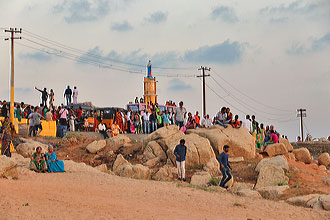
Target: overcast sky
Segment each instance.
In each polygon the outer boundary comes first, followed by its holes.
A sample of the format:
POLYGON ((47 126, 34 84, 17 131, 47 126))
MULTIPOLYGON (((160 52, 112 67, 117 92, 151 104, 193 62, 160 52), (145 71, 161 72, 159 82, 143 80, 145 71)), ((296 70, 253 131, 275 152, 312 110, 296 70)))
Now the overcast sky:
MULTIPOLYGON (((147 62, 151 58, 154 73, 158 81, 157 89, 159 103, 164 104, 167 99, 177 102, 183 100, 188 111, 202 111, 201 80, 195 77, 186 77, 200 74, 198 69, 201 65, 212 68, 207 79, 207 112, 212 116, 223 106, 229 106, 234 114, 238 114, 241 120, 245 114, 255 114, 258 121, 267 124, 274 124, 280 133, 288 135, 291 141, 299 134, 299 122, 296 117, 296 108, 306 108, 305 131, 315 137, 330 136, 330 0, 324 0, 266 0, 262 1, 256 0, 245 1, 185 0, 175 1, 147 0, 64 0, 60 1, 14 0, 8 1, 0 0, 0 28, 15 27, 23 29, 22 40, 16 40, 15 49, 15 100, 35 104, 40 103, 40 93, 34 90, 34 86, 55 90, 55 104, 63 103, 63 91, 67 85, 79 87, 79 101, 91 101, 98 106, 118 106, 123 107, 137 96, 143 95, 143 76, 147 62)), ((1 75, 0 100, 9 99, 10 45, 8 41, 2 41, 0 45, 0 71, 1 75)), ((1 33, 0 37, 8 36, 8 33, 1 33)))

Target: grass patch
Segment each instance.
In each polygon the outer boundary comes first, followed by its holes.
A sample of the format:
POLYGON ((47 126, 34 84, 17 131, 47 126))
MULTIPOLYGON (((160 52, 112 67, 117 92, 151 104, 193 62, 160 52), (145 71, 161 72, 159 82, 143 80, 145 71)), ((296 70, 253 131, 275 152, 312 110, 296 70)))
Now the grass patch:
POLYGON ((218 186, 219 184, 218 179, 214 178, 211 177, 209 181, 210 184, 214 186, 218 186))
POLYGON ((280 186, 288 185, 288 183, 284 181, 280 182, 279 182, 275 185, 280 186))
POLYGON ((29 206, 29 203, 24 203, 26 204, 22 204, 22 206, 29 206))
POLYGON ((69 138, 81 136, 81 134, 77 133, 67 133, 65 137, 64 138, 68 139, 69 138))
POLYGON ((289 173, 285 173, 286 176, 290 179, 292 179, 293 175, 294 174, 289 173))
POLYGON ((218 192, 217 190, 210 188, 206 186, 202 186, 189 184, 183 184, 177 183, 176 186, 179 187, 183 187, 190 188, 194 189, 201 190, 208 192, 218 192))

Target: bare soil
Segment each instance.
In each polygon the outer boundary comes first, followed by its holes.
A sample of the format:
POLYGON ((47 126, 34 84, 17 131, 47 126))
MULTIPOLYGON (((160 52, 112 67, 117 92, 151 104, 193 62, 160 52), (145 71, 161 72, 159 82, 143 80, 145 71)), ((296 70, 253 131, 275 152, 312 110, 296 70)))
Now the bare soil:
POLYGON ((46 173, 33 176, 25 176, 17 180, 0 179, 0 220, 45 219, 78 220, 87 219, 105 220, 110 219, 202 219, 257 220, 261 219, 266 220, 278 219, 282 220, 313 219, 317 220, 330 219, 330 212, 314 210, 305 208, 292 206, 285 203, 253 198, 239 197, 226 193, 209 192, 187 187, 178 187, 177 183, 129 179, 100 173, 74 173, 52 174, 46 173))

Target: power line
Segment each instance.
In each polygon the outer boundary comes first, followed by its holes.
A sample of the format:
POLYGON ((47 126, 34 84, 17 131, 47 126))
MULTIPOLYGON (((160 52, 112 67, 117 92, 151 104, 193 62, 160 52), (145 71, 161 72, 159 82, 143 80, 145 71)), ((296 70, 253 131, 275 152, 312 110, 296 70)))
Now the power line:
POLYGON ((247 108, 253 112, 260 112, 268 115, 279 116, 283 116, 288 115, 291 113, 281 114, 277 114, 264 111, 249 104, 240 99, 232 94, 224 87, 212 76, 211 77, 219 87, 221 87, 228 95, 228 96, 232 97, 235 101, 243 106, 243 105, 247 108))
MULTIPOLYGON (((42 41, 47 42, 49 43, 65 49, 70 50, 83 55, 87 55, 95 57, 99 59, 103 59, 105 58, 99 55, 95 54, 94 54, 88 51, 86 51, 80 50, 64 44, 54 41, 36 34, 29 31, 25 30, 26 34, 31 37, 36 38, 42 41)), ((178 70, 191 70, 196 69, 193 67, 164 67, 158 66, 160 67, 154 66, 152 67, 155 69, 159 69, 178 70)), ((146 65, 137 64, 123 61, 115 59, 109 58, 106 59, 108 60, 122 64, 129 65, 139 67, 146 67, 146 65)))
POLYGON ((226 80, 219 74, 213 70, 212 70, 217 76, 225 82, 231 87, 239 93, 244 96, 252 100, 260 105, 264 105, 263 106, 268 108, 273 109, 280 111, 287 112, 291 112, 293 111, 281 109, 271 106, 259 101, 256 99, 250 96, 238 89, 226 80))
MULTIPOLYGON (((19 45, 45 53, 59 57, 71 60, 82 63, 88 64, 99 67, 100 68, 106 68, 120 71, 125 72, 143 75, 145 74, 144 71, 140 70, 140 71, 132 69, 123 68, 123 67, 94 60, 82 57, 63 51, 59 51, 58 49, 33 41, 26 38, 23 39, 26 40, 38 45, 49 49, 55 51, 55 52, 56 53, 47 51, 27 45, 20 43, 19 44, 19 45)), ((185 74, 175 74, 157 73, 156 71, 155 75, 158 76, 163 77, 182 78, 195 77, 195 75, 189 74, 183 75, 185 74)))

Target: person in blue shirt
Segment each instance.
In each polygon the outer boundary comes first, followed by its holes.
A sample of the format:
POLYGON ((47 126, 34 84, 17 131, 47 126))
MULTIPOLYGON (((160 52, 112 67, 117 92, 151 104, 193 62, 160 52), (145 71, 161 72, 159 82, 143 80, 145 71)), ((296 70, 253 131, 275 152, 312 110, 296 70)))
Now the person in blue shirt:
POLYGON ((227 189, 226 184, 232 177, 231 171, 232 169, 230 165, 228 160, 229 156, 228 154, 229 148, 229 146, 224 144, 223 151, 219 156, 218 160, 220 165, 220 170, 223 176, 220 183, 220 187, 227 189))
POLYGON ((180 140, 180 144, 175 147, 174 154, 176 157, 176 161, 178 172, 178 180, 181 181, 181 180, 186 181, 185 176, 185 163, 187 148, 185 145, 185 141, 186 140, 182 139, 180 140))

